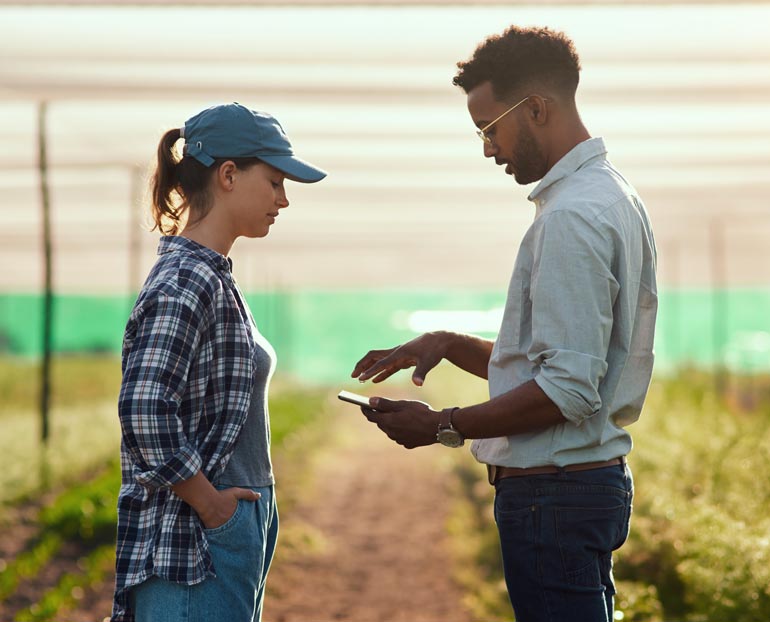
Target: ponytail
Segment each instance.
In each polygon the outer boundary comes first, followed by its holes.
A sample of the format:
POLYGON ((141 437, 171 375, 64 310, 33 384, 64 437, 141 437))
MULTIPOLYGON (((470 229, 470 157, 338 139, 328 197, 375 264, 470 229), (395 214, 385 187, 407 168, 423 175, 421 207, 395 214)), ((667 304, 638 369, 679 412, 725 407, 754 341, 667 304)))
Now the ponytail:
POLYGON ((179 219, 189 206, 180 187, 178 169, 180 161, 174 151, 174 146, 181 136, 181 130, 177 128, 166 132, 161 139, 157 151, 157 166, 151 182, 152 198, 152 215, 155 224, 153 230, 158 229, 163 235, 176 234, 179 230, 179 219), (172 194, 176 194, 182 202, 173 201, 172 194))

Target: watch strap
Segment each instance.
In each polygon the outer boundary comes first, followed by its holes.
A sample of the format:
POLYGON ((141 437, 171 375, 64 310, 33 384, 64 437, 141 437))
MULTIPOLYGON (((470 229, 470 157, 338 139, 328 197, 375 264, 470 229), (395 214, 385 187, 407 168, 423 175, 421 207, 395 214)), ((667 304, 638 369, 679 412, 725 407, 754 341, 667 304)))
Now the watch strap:
POLYGON ((454 429, 452 423, 452 416, 459 407, 449 407, 451 408, 446 408, 441 411, 439 419, 439 430, 444 429, 454 429))

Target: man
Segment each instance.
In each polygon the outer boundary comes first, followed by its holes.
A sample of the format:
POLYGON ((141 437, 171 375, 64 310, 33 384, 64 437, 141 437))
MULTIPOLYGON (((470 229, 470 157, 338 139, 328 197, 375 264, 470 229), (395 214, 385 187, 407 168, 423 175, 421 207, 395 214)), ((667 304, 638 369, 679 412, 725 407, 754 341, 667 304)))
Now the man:
POLYGON ((565 35, 545 28, 513 28, 483 41, 468 62, 461 62, 454 83, 466 91, 468 111, 484 143, 484 157, 492 158, 521 184, 540 181, 528 198, 535 204, 535 220, 522 241, 512 275, 500 332, 494 343, 473 336, 443 332, 428 333, 396 348, 368 352, 356 365, 352 377, 380 382, 399 370, 414 366, 413 382, 421 386, 427 373, 444 358, 472 374, 488 379, 491 400, 474 406, 436 411, 420 402, 372 398, 364 413, 391 438, 409 449, 438 442, 454 447, 471 438, 474 457, 487 465, 490 481, 496 488, 495 516, 500 536, 506 582, 517 621, 610 622, 613 618, 612 554, 627 538, 633 492, 632 478, 625 459, 633 444, 625 426, 638 419, 651 377, 656 309, 656 251, 647 213, 635 190, 607 160, 602 138, 590 138, 574 103, 581 65, 572 43, 565 35))

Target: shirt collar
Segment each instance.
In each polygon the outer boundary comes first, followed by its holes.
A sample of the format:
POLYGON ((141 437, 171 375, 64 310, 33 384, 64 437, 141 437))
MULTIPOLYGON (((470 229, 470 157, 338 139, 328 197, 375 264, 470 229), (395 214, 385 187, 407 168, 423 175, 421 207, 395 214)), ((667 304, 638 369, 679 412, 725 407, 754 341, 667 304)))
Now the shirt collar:
POLYGON ((230 274, 232 270, 232 262, 230 258, 223 255, 186 237, 169 235, 161 237, 158 248, 158 255, 179 251, 184 253, 191 254, 208 263, 217 269, 226 273, 230 274))
POLYGON ((528 197, 530 201, 534 202, 539 206, 540 202, 545 199, 548 189, 581 168, 591 160, 600 156, 604 156, 607 152, 604 142, 601 137, 588 139, 576 145, 555 164, 542 179, 528 197))

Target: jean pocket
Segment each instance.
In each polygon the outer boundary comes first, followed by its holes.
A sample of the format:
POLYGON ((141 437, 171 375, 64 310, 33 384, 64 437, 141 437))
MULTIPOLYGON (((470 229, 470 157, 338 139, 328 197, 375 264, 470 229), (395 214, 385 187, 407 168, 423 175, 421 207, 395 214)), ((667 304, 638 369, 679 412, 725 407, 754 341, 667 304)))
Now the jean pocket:
POLYGON ((627 513, 626 504, 607 507, 560 507, 555 509, 556 535, 566 581, 573 585, 592 587, 601 585, 601 560, 607 557, 616 548, 624 529, 627 513))
POLYGON ((237 523, 243 511, 243 500, 237 500, 236 508, 233 514, 226 522, 219 526, 211 529, 204 528, 205 534, 209 537, 222 535, 231 530, 237 523))
POLYGON ((510 527, 523 527, 525 523, 531 520, 531 516, 534 510, 534 506, 532 505, 531 498, 500 488, 496 493, 494 501, 494 513, 495 519, 498 524, 504 523, 510 527))

